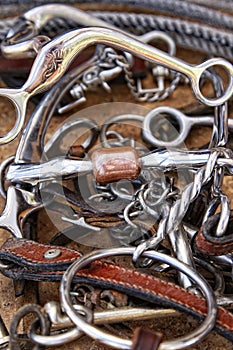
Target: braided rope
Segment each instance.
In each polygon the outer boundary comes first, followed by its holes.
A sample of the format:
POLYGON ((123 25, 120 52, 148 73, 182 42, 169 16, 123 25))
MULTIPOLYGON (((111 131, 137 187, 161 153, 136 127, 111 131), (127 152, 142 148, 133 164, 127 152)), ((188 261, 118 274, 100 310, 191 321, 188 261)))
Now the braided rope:
MULTIPOLYGON (((205 6, 188 1, 180 0, 85 0, 86 4, 92 3, 96 4, 117 5, 123 5, 132 6, 139 9, 148 9, 163 12, 170 14, 188 18, 189 19, 201 21, 212 25, 231 30, 233 29, 233 21, 232 16, 217 10, 211 9, 205 6)), ((23 8, 24 10, 44 4, 54 3, 54 0, 8 0, 6 4, 5 0, 0 0, 1 12, 1 16, 18 14, 23 8)), ((67 0, 65 4, 83 4, 83 0, 67 0)), ((225 1, 225 8, 232 7, 230 3, 225 1)), ((61 0, 57 0, 56 3, 65 3, 61 0)))
MULTIPOLYGON (((92 15, 129 32, 139 35, 144 34, 149 31, 158 30, 165 32, 173 38, 178 46, 186 48, 195 49, 200 52, 209 53, 222 56, 228 59, 233 59, 233 38, 232 34, 221 30, 204 25, 174 18, 169 17, 129 13, 87 11, 92 15)), ((52 37, 67 30, 78 27, 76 22, 60 18, 55 18, 47 23, 41 33, 52 37)), ((10 28, 14 26, 15 20, 14 18, 0 21, 0 41, 2 41, 10 28)))
POLYGON ((213 8, 218 10, 222 9, 221 10, 233 11, 233 4, 232 0, 196 0, 185 0, 186 2, 190 2, 203 6, 213 8))
POLYGON ((140 35, 153 30, 159 30, 167 33, 175 40, 177 45, 188 48, 196 49, 199 51, 220 55, 230 59, 233 59, 233 38, 232 34, 209 26, 169 17, 150 15, 129 13, 109 12, 96 12, 89 12, 89 13, 114 25, 120 28, 138 35, 140 35))

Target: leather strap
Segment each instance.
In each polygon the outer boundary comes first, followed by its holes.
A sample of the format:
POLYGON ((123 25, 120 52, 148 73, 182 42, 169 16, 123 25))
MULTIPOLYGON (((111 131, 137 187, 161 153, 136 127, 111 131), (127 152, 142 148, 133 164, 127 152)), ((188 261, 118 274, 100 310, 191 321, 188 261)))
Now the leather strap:
POLYGON ((197 249, 201 252, 208 255, 213 256, 218 256, 227 254, 232 252, 233 250, 233 243, 229 244, 219 244, 210 242, 204 237, 203 233, 202 228, 201 228, 197 236, 195 241, 197 249))
MULTIPOLYGON (((123 200, 119 199, 114 201, 114 210, 112 207, 112 202, 107 204, 99 203, 95 206, 89 201, 83 198, 77 185, 75 191, 72 191, 66 187, 61 185, 57 183, 50 183, 47 187, 43 188, 43 192, 51 194, 56 196, 59 198, 63 199, 69 203, 75 206, 76 211, 86 219, 93 218, 102 221, 102 218, 106 219, 106 221, 112 221, 114 220, 120 222, 124 221, 118 217, 117 213, 121 212, 124 208, 125 204, 123 200)), ((59 207, 56 209, 57 205, 55 205, 55 210, 60 210, 59 207)), ((82 183, 83 186, 88 186, 85 182, 85 184, 82 183)))
MULTIPOLYGON (((206 301, 202 298, 170 282, 165 281, 159 278, 134 269, 128 268, 115 264, 99 261, 97 261, 88 268, 78 272, 74 278, 74 282, 85 283, 89 283, 94 286, 102 288, 113 289, 140 299, 167 307, 183 311, 196 317, 201 318, 207 313, 206 301)), ((6 263, 14 263, 7 269, 3 269, 2 273, 7 276, 14 279, 23 279, 41 281, 60 281, 67 266, 80 257, 80 253, 74 250, 58 246, 52 246, 24 239, 19 239, 11 238, 4 244, 0 250, 0 259, 6 263), (49 250, 60 250, 59 256, 52 259, 45 259, 45 253, 49 250)), ((233 314, 221 307, 218 307, 218 315, 216 325, 216 331, 233 342, 233 314)))
POLYGON ((139 327, 135 329, 133 337, 133 343, 131 349, 132 350, 156 350, 160 347, 159 346, 162 341, 162 336, 160 333, 152 332, 150 330, 139 327))
POLYGON ((199 231, 196 237, 195 241, 197 249, 202 253, 214 256, 218 256, 230 253, 233 251, 233 234, 231 233, 233 228, 233 216, 231 216, 228 225, 226 232, 223 237, 218 237, 214 236, 216 229, 220 216, 220 214, 216 214, 209 218, 199 231))

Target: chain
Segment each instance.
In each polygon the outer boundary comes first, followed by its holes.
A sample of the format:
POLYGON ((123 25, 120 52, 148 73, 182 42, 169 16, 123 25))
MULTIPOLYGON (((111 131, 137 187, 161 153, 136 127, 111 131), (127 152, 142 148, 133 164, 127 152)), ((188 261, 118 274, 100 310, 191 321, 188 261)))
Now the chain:
POLYGON ((126 83, 134 97, 138 97, 137 87, 135 83, 135 81, 133 77, 133 73, 131 69, 131 67, 127 59, 123 55, 113 54, 115 55, 111 55, 111 59, 115 61, 117 65, 123 69, 125 76, 126 83))
MULTIPOLYGON (((177 87, 181 81, 182 77, 180 73, 175 73, 174 77, 170 84, 169 85, 161 94, 156 100, 157 101, 162 101, 169 97, 174 91, 177 87)), ((154 102, 154 99, 149 97, 148 102, 154 102)))
POLYGON ((181 74, 177 73, 175 73, 174 78, 169 86, 162 91, 155 91, 154 93, 153 89, 149 89, 145 92, 139 90, 135 80, 133 76, 133 74, 130 63, 128 61, 123 55, 111 54, 110 52, 110 55, 115 62, 119 66, 123 69, 125 77, 126 83, 130 90, 132 95, 134 96, 137 101, 144 102, 148 102, 161 101, 167 98, 176 88, 177 87, 181 80, 181 74))

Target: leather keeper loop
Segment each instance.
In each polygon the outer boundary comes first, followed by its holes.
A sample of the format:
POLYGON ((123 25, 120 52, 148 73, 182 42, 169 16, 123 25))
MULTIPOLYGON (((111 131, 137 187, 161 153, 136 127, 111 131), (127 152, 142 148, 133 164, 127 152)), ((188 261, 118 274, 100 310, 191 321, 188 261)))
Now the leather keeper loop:
POLYGON ((71 159, 80 158, 84 158, 85 156, 85 150, 83 146, 81 145, 74 145, 72 146, 71 146, 68 152, 68 157, 71 159))
POLYGON ((133 343, 131 349, 132 350, 156 350, 160 347, 159 346, 162 341, 162 335, 161 333, 153 332, 147 329, 144 329, 140 327, 139 327, 135 329, 133 337, 133 343))
POLYGON ((134 148, 128 147, 118 147, 116 148, 102 148, 97 150, 93 152, 92 157, 93 167, 93 171, 96 182, 103 184, 106 183, 115 182, 121 180, 132 180, 138 177, 141 169, 139 158, 137 153, 134 148))

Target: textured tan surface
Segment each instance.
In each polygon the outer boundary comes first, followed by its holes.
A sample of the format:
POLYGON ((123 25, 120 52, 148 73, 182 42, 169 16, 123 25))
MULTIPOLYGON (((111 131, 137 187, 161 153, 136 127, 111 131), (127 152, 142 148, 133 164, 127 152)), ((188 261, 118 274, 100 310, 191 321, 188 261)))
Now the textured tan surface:
MULTIPOLYGON (((19 307, 29 302, 35 302, 43 305, 48 301, 55 300, 59 301, 58 283, 39 283, 39 293, 38 298, 32 284, 28 283, 24 296, 17 298, 14 297, 14 291, 12 281, 0 275, 0 312, 8 328, 14 313, 19 307)), ((173 318, 159 319, 152 321, 143 322, 143 326, 162 332, 167 340, 185 334, 195 328, 197 324, 192 317, 181 315, 183 316, 173 318)), ((88 117, 90 110, 86 107, 99 105, 100 103, 119 102, 118 107, 124 109, 124 102, 135 103, 126 85, 115 85, 112 85, 112 94, 108 94, 102 90, 98 92, 93 92, 88 94, 88 102, 81 106, 77 111, 82 111, 82 115, 88 117)), ((169 105, 173 107, 180 108, 185 107, 191 103, 196 103, 190 88, 186 86, 180 86, 172 95, 170 98, 160 103, 142 104, 149 109, 161 105, 169 105)), ((223 338, 212 332, 206 339, 191 349, 205 349, 212 350, 233 349, 233 345, 228 342, 223 338)), ((192 131, 186 143, 186 147, 197 147, 206 143, 210 140, 211 130, 205 128, 199 127, 192 131)), ((39 240, 47 243, 54 233, 54 226, 43 212, 39 217, 39 240)), ((106 348, 85 337, 84 337, 77 342, 60 347, 65 350, 72 349, 80 350, 89 349, 94 350, 106 348)), ((13 125, 14 120, 14 116, 13 112, 9 110, 6 102, 0 100, 1 120, 1 134, 7 129, 9 124, 13 125)), ((135 322, 133 323, 126 323, 124 328, 116 326, 109 326, 108 328, 111 333, 124 336, 130 336, 132 328, 140 323, 135 322)), ((178 50, 178 56, 191 63, 199 63, 204 57, 197 53, 183 50, 178 50)), ((2 160, 14 153, 18 140, 0 148, 0 159, 2 160)), ((54 129, 55 130, 63 118, 55 116, 50 123, 48 138, 54 129)), ((126 135, 130 135, 135 133, 135 128, 131 127, 119 126, 117 130, 126 135)), ((233 181, 230 177, 225 180, 225 187, 226 193, 230 195, 233 181)), ((119 109, 116 110, 116 105, 112 104, 112 111, 109 104, 106 113, 113 115, 119 113, 119 109)), ((0 245, 11 235, 5 231, 1 229, 0 245)), ((28 109, 28 117, 35 106, 31 102, 28 109)), ((20 328, 26 332, 28 320, 20 328)), ((96 119, 99 123, 102 116, 96 113, 96 119)), ((1 199, 1 208, 4 208, 4 200, 1 199)), ((148 80, 146 84, 149 86, 151 82, 148 80)), ((95 111, 100 111, 97 107, 95 111)), ((92 109, 92 119, 94 113, 92 109)))

